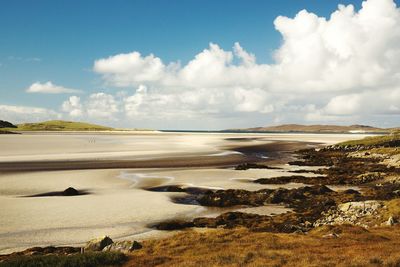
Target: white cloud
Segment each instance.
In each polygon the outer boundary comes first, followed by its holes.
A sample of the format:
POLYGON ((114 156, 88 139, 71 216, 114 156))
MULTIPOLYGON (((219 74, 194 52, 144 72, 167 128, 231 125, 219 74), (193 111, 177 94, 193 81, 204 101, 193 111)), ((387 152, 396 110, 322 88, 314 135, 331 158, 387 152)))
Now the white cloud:
POLYGON ((143 82, 158 83, 162 82, 167 75, 168 67, 163 64, 160 58, 156 57, 152 54, 148 56, 142 57, 140 53, 135 51, 127 54, 121 54, 109 57, 110 58, 96 60, 93 68, 95 72, 103 74, 108 83, 121 87, 129 86, 133 84, 136 85, 143 82))
POLYGON ((69 116, 74 117, 79 117, 83 115, 82 106, 81 102, 80 101, 80 97, 76 96, 70 96, 68 100, 64 101, 62 105, 62 111, 66 112, 69 116))
POLYGON ((82 92, 80 90, 67 88, 53 84, 51 81, 49 81, 45 83, 36 82, 29 86, 26 90, 26 92, 31 93, 45 93, 52 94, 71 93, 78 93, 82 92))
POLYGON ((350 115, 358 112, 362 106, 362 99, 360 95, 358 94, 352 94, 348 95, 344 95, 336 96, 329 101, 325 108, 326 113, 330 114, 339 115, 350 115))
POLYGON ((71 96, 68 100, 64 101, 61 107, 62 111, 66 113, 70 117, 74 118, 78 117, 97 120, 101 119, 114 120, 116 119, 115 115, 120 112, 119 105, 121 105, 120 100, 117 101, 114 96, 108 94, 102 93, 95 93, 90 95, 86 101, 82 102, 79 96, 71 96))
POLYGON ((265 124, 274 122, 312 122, 351 123, 360 121, 397 124, 398 120, 400 97, 400 11, 392 0, 368 0, 363 2, 361 10, 357 10, 351 5, 345 6, 341 5, 327 19, 302 9, 294 18, 280 16, 275 19, 274 26, 282 36, 282 44, 273 54, 274 62, 270 64, 258 64, 254 54, 247 52, 239 43, 235 43, 231 50, 225 50, 216 44, 212 43, 187 63, 182 65, 176 62, 165 63, 161 58, 151 54, 147 56, 135 51, 131 53, 120 54, 96 60, 93 67, 94 72, 100 74, 107 85, 122 88, 136 89, 135 93, 127 93, 113 96, 100 93, 90 96, 79 108, 84 116, 110 117, 130 120, 134 122, 152 121, 156 124, 171 120, 175 124, 169 128, 185 128, 180 121, 187 120, 197 128, 207 128, 209 123, 219 121, 222 129, 226 122, 238 124, 226 126, 255 126, 249 123, 265 124))
POLYGON ((232 51, 225 51, 216 44, 211 43, 209 47, 198 54, 186 65, 180 66, 173 62, 167 65, 159 58, 152 55, 144 57, 137 52, 119 55, 96 61, 93 68, 111 85, 126 87, 146 84, 158 87, 208 88, 240 86, 245 88, 254 87, 269 91, 303 92, 344 91, 398 84, 400 80, 398 73, 400 65, 400 13, 392 0, 369 0, 364 2, 361 11, 355 12, 353 5, 341 6, 327 19, 303 10, 293 18, 280 16, 274 21, 275 27, 283 36, 283 44, 274 52, 275 64, 256 64, 255 56, 244 50, 239 43, 235 43, 232 51))
POLYGON ((59 119, 63 116, 61 114, 52 110, 43 108, 35 107, 24 106, 4 105, 0 105, 0 109, 1 119, 9 121, 13 123, 31 122, 35 122, 53 119, 59 119))
POLYGON ((244 89, 241 88, 234 90, 234 96, 237 103, 235 110, 243 112, 254 112, 269 113, 274 110, 273 105, 268 104, 268 97, 264 91, 259 89, 246 90, 244 89))
POLYGON ((88 116, 94 118, 114 119, 115 114, 119 112, 118 104, 114 97, 114 96, 108 94, 102 93, 96 93, 90 95, 88 100, 86 104, 86 111, 88 116))

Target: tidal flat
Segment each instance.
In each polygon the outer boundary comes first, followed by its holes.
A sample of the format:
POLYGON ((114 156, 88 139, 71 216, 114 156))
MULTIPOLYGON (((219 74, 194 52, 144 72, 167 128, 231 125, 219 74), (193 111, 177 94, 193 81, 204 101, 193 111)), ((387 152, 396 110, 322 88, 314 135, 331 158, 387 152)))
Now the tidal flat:
POLYGON ((279 187, 296 188, 304 185, 300 183, 291 183, 283 185, 263 185, 250 182, 257 179, 280 176, 289 176, 299 167, 287 165, 286 160, 291 159, 293 150, 333 144, 341 141, 360 138, 364 135, 346 134, 279 134, 173 133, 157 132, 121 134, 115 133, 54 133, 27 133, 19 135, 4 135, 0 137, 0 225, 0 254, 8 253, 35 246, 81 245, 91 238, 109 234, 114 240, 132 238, 140 240, 171 234, 148 227, 158 222, 174 219, 191 219, 201 216, 215 217, 226 211, 240 210, 252 213, 269 214, 277 214, 287 212, 286 208, 280 205, 272 205, 261 208, 236 207, 228 208, 205 207, 197 205, 187 205, 173 201, 174 197, 183 196, 185 192, 154 192, 148 188, 172 185, 187 188, 220 189, 241 189, 255 191, 264 188, 275 188, 279 187), (259 169, 235 170, 235 166, 247 162, 256 162, 269 164, 278 167, 275 169, 259 169), (70 187, 88 193, 75 196, 49 196, 27 197, 65 190, 70 187))

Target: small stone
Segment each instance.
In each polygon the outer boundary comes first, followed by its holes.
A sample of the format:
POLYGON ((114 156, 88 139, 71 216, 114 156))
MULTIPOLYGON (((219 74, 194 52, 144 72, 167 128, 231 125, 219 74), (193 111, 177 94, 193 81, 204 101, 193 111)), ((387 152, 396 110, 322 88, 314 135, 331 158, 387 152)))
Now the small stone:
POLYGON ((324 235, 321 237, 326 238, 338 238, 339 236, 339 235, 335 233, 332 233, 324 235))
POLYGON ((307 220, 304 224, 305 227, 311 227, 312 225, 312 223, 308 221, 307 220))
POLYGON ((388 226, 393 226, 395 223, 395 219, 391 216, 390 216, 386 223, 388 226))

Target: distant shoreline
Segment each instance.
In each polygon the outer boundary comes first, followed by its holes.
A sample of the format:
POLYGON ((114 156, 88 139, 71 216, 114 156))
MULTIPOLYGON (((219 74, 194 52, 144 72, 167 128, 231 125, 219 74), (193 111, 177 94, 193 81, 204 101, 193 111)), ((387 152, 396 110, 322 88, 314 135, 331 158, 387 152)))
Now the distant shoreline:
POLYGON ((184 132, 191 133, 236 133, 234 134, 240 133, 261 134, 265 133, 266 134, 361 134, 376 135, 389 134, 390 132, 350 132, 342 131, 344 132, 339 132, 331 131, 333 132, 318 131, 312 132, 314 131, 257 131, 235 130, 202 130, 158 130, 161 132, 182 133, 186 133, 184 132))

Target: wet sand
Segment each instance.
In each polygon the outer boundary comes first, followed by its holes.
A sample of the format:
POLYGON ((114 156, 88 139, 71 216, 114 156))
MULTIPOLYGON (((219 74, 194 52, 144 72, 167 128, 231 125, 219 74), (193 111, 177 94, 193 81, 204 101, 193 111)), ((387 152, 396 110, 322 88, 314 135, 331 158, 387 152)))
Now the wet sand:
MULTIPOLYGON (((242 134, 175 134, 155 133, 148 135, 104 135, 60 134, 42 135, 34 134, 0 137, 0 219, 0 253, 6 253, 34 246, 55 245, 77 245, 97 236, 109 235, 114 239, 133 237, 137 239, 159 236, 160 232, 149 229, 146 225, 162 220, 174 218, 191 218, 201 216, 216 216, 224 211, 220 209, 210 209, 198 206, 172 203, 170 197, 183 193, 150 192, 144 189, 153 186, 175 184, 197 187, 214 188, 241 188, 249 190, 258 190, 267 186, 248 182, 253 179, 293 174, 286 172, 296 167, 281 165, 282 170, 253 169, 243 171, 236 171, 229 167, 241 162, 251 160, 272 160, 274 156, 282 152, 309 146, 312 142, 319 143, 323 142, 332 143, 353 138, 359 138, 359 135, 266 135, 242 134), (80 196, 40 197, 27 198, 22 196, 34 195, 63 190, 71 186, 79 190, 86 190, 89 194, 80 196)), ((266 214, 286 212, 284 207, 273 206, 247 210, 247 212, 256 212, 266 214)), ((294 184, 289 186, 297 187, 302 185, 294 184)))

